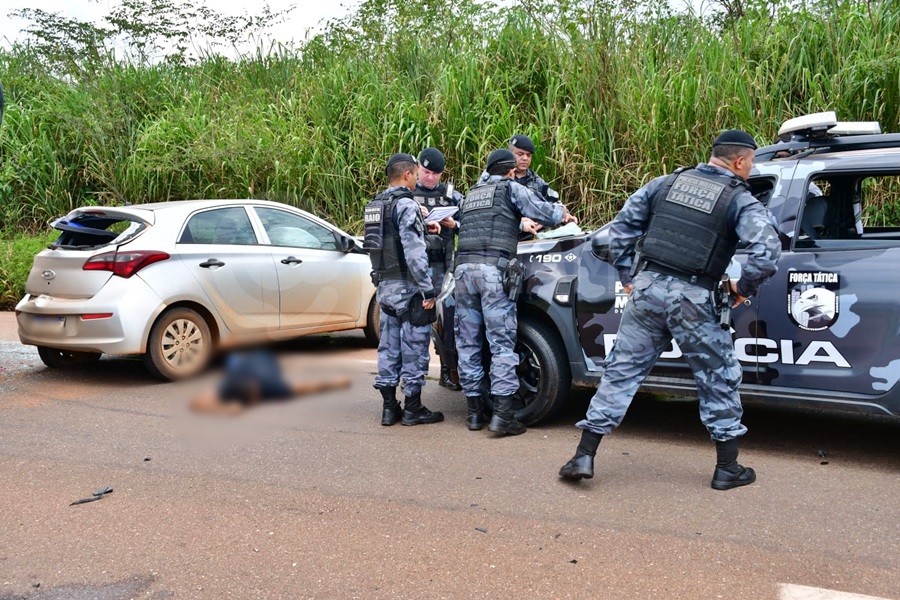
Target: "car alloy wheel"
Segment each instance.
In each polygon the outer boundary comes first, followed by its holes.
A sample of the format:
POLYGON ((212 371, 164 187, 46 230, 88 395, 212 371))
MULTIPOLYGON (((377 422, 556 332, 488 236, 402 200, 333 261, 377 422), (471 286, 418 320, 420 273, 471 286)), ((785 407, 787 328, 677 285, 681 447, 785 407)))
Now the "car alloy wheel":
POLYGON ((195 311, 185 308, 177 308, 165 312, 152 328, 148 343, 148 351, 145 357, 145 364, 154 375, 161 378, 172 380, 184 379, 201 371, 208 363, 212 349, 210 330, 204 319, 195 311))

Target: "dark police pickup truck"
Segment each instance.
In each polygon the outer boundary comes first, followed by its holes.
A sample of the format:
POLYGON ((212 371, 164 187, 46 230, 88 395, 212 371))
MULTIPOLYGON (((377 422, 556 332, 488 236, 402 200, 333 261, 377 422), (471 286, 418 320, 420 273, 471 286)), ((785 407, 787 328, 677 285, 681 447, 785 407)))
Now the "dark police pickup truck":
MULTIPOLYGON (((887 214, 900 223, 900 134, 881 134, 877 123, 838 123, 833 113, 820 113, 787 121, 779 133, 779 142, 756 150, 756 164, 749 181, 753 193, 775 216, 783 247, 778 272, 748 304, 732 311, 733 341, 743 370, 742 399, 789 405, 805 405, 900 416, 900 238, 900 229, 876 221, 887 214)), ((517 397, 517 418, 531 425, 559 410, 572 387, 594 388, 602 377, 604 357, 614 341, 622 312, 628 300, 609 261, 608 226, 576 236, 519 243, 518 257, 526 267, 524 288, 519 300, 518 344, 520 388, 517 397)), ((663 354, 644 386, 645 390, 673 394, 692 394, 695 381, 675 344, 663 354)), ((456 365, 456 357, 451 343, 440 349, 446 364, 456 365)), ((444 322, 453 312, 444 304, 436 329, 440 341, 444 322)))

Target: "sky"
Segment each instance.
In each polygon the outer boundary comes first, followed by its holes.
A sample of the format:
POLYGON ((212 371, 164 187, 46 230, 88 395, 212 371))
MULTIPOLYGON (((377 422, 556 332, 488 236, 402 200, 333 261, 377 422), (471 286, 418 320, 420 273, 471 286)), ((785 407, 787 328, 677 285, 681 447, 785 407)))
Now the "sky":
MULTIPOLYGON (((266 32, 271 38, 281 42, 299 41, 305 39, 307 32, 317 33, 325 20, 346 16, 360 4, 357 0, 262 0, 262 2, 248 2, 244 0, 207 0, 205 4, 220 13, 231 15, 240 15, 247 11, 254 15, 263 4, 268 4, 273 11, 283 10, 293 4, 297 7, 290 13, 286 22, 272 27, 266 32)), ((10 18, 8 14, 14 10, 25 8, 39 9, 63 16, 102 25, 101 20, 111 7, 120 4, 112 0, 0 0, 0 45, 7 47, 21 36, 21 29, 29 25, 27 21, 10 18)))

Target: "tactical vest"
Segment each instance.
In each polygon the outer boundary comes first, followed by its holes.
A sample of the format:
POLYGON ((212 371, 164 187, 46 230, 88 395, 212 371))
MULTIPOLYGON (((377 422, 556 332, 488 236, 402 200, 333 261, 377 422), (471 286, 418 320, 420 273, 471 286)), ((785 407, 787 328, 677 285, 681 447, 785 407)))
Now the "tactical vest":
POLYGON ((698 171, 693 169, 680 169, 671 175, 651 200, 651 216, 647 232, 641 243, 641 260, 652 264, 647 267, 653 270, 653 263, 680 274, 705 278, 707 282, 719 281, 735 251, 738 239, 733 229, 728 226, 727 214, 734 197, 749 188, 741 178, 698 171))
MULTIPOLYGON (((426 234, 426 248, 430 264, 437 263, 449 264, 453 249, 454 232, 442 226, 440 234, 426 234)), ((438 207, 455 206, 454 201, 446 196, 446 187, 445 183, 440 183, 430 191, 418 185, 413 192, 414 199, 422 206, 429 210, 438 207)))
POLYGON ((517 247, 519 227, 522 216, 512 203, 511 198, 510 179, 503 179, 499 181, 480 184, 471 189, 461 203, 460 210, 461 214, 458 250, 461 263, 464 255, 475 255, 509 259, 515 256, 517 247))
POLYGON ((528 169, 525 175, 519 178, 515 178, 515 181, 526 187, 532 191, 542 199, 547 201, 556 202, 558 201, 558 196, 555 198, 551 198, 549 193, 550 191, 549 184, 541 182, 536 175, 531 169, 528 169))
POLYGON ((398 200, 402 198, 412 198, 412 194, 407 189, 397 189, 377 195, 366 207, 364 213, 365 231, 363 248, 368 251, 374 272, 383 280, 390 279, 409 279, 409 273, 401 240, 399 233, 395 210, 398 200))

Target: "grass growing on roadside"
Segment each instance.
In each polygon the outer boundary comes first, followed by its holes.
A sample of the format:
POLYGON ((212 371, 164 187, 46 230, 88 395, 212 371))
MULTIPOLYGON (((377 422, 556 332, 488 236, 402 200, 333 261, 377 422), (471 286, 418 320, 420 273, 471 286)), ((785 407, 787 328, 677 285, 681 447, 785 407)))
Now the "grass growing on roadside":
POLYGON ((0 228, 37 231, 52 218, 81 205, 218 197, 271 199, 306 208, 352 231, 359 231, 364 202, 385 185, 382 165, 389 154, 436 145, 447 155, 447 176, 464 192, 482 170, 485 155, 518 131, 533 136, 538 147, 534 165, 588 227, 599 225, 614 215, 630 192, 655 175, 706 159, 709 141, 722 129, 740 126, 764 142, 772 140, 781 121, 799 114, 832 109, 844 120, 880 120, 885 131, 900 131, 900 13, 892 4, 834 0, 797 4, 782 2, 776 16, 750 11, 727 27, 651 3, 635 3, 645 10, 628 12, 612 4, 527 1, 510 10, 489 14, 469 0, 439 0, 440 10, 421 11, 417 6, 379 0, 366 0, 357 14, 293 50, 281 47, 249 54, 236 62, 210 55, 193 64, 127 64, 110 59, 89 69, 57 72, 22 48, 0 51, 0 74, 10 102, 0 138, 0 228), (390 15, 374 9, 390 5, 390 15))
POLYGON ((25 293, 25 286, 32 264, 35 255, 50 244, 57 236, 57 232, 34 235, 22 233, 11 233, 7 231, 0 231, 0 310, 12 310, 25 293))

